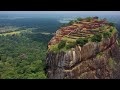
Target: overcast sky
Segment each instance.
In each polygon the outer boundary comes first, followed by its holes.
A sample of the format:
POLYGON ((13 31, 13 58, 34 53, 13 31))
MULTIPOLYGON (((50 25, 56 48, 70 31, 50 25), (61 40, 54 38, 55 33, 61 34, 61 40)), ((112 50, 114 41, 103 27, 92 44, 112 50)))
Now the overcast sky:
POLYGON ((120 15, 120 11, 0 11, 0 14, 85 14, 92 15, 90 14, 101 15, 120 15))

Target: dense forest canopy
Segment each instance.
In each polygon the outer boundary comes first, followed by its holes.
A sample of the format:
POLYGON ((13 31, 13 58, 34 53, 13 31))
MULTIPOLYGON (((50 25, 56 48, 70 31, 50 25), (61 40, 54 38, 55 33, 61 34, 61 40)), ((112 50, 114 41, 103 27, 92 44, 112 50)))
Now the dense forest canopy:
MULTIPOLYGON (((47 49, 47 44, 49 40, 54 36, 52 35, 50 30, 54 30, 55 28, 55 27, 50 25, 45 22, 45 25, 43 22, 42 29, 39 24, 35 26, 32 24, 32 20, 29 24, 28 22, 29 20, 25 22, 25 28, 22 24, 23 27, 20 27, 19 25, 24 23, 19 22, 19 19, 17 24, 13 25, 9 22, 12 26, 7 25, 5 26, 1 26, 0 29, 1 29, 0 36, 0 79, 45 79, 46 77, 44 69, 45 69, 45 61, 47 49), (28 23, 29 25, 26 24, 28 23), (33 28, 35 27, 35 29, 33 28), (46 34, 45 32, 46 30, 46 34), (29 29, 30 28, 32 29, 29 29), (45 33, 42 33, 43 32, 45 33)), ((2 24, 1 25, 4 23, 1 21, 2 24)), ((54 21, 54 25, 56 24, 54 21)), ((51 21, 52 22, 55 20, 51 21)), ((57 26, 56 27, 57 29, 57 26)))
MULTIPOLYGON (((45 42, 44 39, 45 41, 45 38, 41 39, 43 38, 38 39, 40 38, 35 39, 35 37, 32 38, 32 35, 27 37, 27 33, 26 35, 19 34, 21 35, 10 36, 12 35, 2 36, 0 36, 0 78, 9 78, 7 79, 13 78, 17 79, 22 78, 20 79, 25 78, 27 79, 32 78, 42 78, 42 79, 46 78, 44 71, 45 64, 45 59, 47 48, 47 42, 45 42)), ((49 36, 46 36, 47 39, 49 39, 49 36)), ((39 38, 41 36, 39 35, 38 35, 39 38)), ((35 36, 37 37, 37 35, 35 36)))
POLYGON ((49 40, 50 40, 53 35, 49 34, 42 34, 38 31, 39 32, 33 31, 34 32, 29 32, 25 31, 27 32, 23 32, 16 34, 10 34, 9 35, 10 31, 7 36, 6 33, 0 34, 0 78, 7 79, 13 78, 17 79, 21 78, 22 79, 38 78, 42 79, 46 78, 44 70, 45 64, 45 60, 47 49, 47 44, 49 40))

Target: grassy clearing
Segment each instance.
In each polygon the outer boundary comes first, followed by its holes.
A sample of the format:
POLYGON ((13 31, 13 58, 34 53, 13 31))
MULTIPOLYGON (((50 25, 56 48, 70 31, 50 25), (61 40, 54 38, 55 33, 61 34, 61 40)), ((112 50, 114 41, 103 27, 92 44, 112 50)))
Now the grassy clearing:
POLYGON ((4 35, 2 36, 11 35, 16 34, 14 35, 19 34, 22 32, 26 32, 26 30, 21 30, 23 31, 15 31, 7 33, 0 34, 0 36, 4 35))
POLYGON ((48 35, 52 34, 51 33, 45 32, 41 32, 41 34, 48 35))
POLYGON ((64 40, 68 42, 75 42, 77 40, 75 39, 70 38, 66 37, 63 37, 62 40, 64 40))
POLYGON ((0 34, 0 36, 12 35, 16 34, 14 35, 19 34, 23 32, 31 32, 31 30, 27 29, 26 30, 14 31, 12 31, 8 33, 4 33, 0 34))
POLYGON ((18 34, 21 32, 19 31, 13 31, 15 32, 11 32, 2 34, 0 34, 0 36, 4 35, 3 36, 9 35, 18 34))

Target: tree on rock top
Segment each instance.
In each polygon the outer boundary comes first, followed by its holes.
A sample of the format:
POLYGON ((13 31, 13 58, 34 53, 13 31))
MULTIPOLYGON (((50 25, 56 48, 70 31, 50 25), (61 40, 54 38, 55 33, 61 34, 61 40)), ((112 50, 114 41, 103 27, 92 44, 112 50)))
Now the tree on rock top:
POLYGON ((92 42, 100 42, 102 38, 102 35, 101 34, 98 34, 94 35, 91 39, 92 42))
POLYGON ((66 44, 66 41, 62 40, 58 45, 58 49, 64 48, 66 44))

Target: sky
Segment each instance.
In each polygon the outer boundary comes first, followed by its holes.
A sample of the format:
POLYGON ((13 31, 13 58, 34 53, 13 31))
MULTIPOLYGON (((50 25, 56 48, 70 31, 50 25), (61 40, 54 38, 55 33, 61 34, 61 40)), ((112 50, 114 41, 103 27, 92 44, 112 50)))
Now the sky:
POLYGON ((85 15, 83 14, 94 15, 120 15, 120 11, 0 11, 0 14, 82 14, 85 15))

